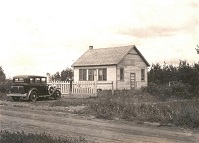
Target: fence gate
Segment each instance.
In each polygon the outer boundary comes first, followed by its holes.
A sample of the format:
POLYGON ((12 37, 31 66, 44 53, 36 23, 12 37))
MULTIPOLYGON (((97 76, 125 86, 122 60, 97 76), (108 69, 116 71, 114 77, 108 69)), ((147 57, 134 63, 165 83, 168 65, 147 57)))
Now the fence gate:
POLYGON ((97 91, 95 82, 73 82, 72 85, 71 94, 75 96, 91 97, 98 96, 96 95, 96 91, 97 91))

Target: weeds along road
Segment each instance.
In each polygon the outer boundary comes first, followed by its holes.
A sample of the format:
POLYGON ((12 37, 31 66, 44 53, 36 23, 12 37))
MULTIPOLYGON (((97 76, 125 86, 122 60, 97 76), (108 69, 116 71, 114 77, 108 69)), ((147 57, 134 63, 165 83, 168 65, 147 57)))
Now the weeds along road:
POLYGON ((79 138, 81 136, 90 141, 105 143, 143 143, 199 143, 199 135, 197 131, 185 129, 176 128, 172 127, 160 127, 149 125, 142 124, 142 125, 137 124, 130 122, 97 119, 86 116, 81 116, 69 113, 70 112, 59 112, 54 110, 50 111, 46 110, 47 109, 46 102, 54 102, 52 101, 41 101, 41 105, 34 105, 34 103, 26 102, 18 102, 4 101, 0 101, 0 130, 7 130, 12 132, 19 131, 23 131, 26 133, 46 133, 56 137, 60 136, 63 137, 75 137, 79 138))

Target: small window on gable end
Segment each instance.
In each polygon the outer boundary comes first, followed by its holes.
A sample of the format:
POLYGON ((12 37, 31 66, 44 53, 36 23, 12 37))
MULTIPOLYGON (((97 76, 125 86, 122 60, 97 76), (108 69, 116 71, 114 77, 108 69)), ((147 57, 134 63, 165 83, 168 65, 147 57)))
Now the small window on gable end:
POLYGON ((145 69, 141 69, 141 81, 145 81, 145 69))
POLYGON ((120 81, 124 81, 124 68, 120 68, 120 81))

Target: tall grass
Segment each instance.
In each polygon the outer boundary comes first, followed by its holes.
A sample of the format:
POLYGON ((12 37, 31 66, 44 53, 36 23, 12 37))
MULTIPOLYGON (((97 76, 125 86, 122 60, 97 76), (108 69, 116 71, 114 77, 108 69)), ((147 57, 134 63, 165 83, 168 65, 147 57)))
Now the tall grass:
MULTIPOLYGON (((51 106, 79 106, 83 105, 89 107, 84 109, 84 111, 80 111, 74 112, 77 114, 89 114, 93 115, 98 118, 109 119, 119 119, 131 121, 148 122, 157 122, 162 125, 173 124, 179 126, 184 126, 194 128, 199 127, 199 99, 185 99, 182 97, 177 96, 177 97, 170 95, 166 97, 162 97, 165 93, 164 94, 165 89, 164 89, 161 96, 159 94, 153 95, 146 92, 146 90, 127 90, 115 91, 115 95, 111 95, 101 96, 96 98, 82 99, 70 99, 62 101, 57 101, 51 104, 51 106)), ((163 87, 159 89, 161 90, 163 87)))
POLYGON ((14 133, 7 131, 1 131, 0 134, 0 142, 3 143, 88 143, 88 142, 85 138, 81 137, 77 138, 68 138, 54 137, 49 134, 44 133, 38 134, 28 133, 27 135, 26 133, 22 131, 23 132, 14 132, 14 133))
MULTIPOLYGON (((163 94, 162 95, 158 94, 151 94, 146 92, 146 89, 142 90, 129 90, 115 91, 115 95, 111 95, 101 96, 96 98, 82 99, 63 99, 52 102, 49 102, 48 107, 60 106, 64 107, 73 106, 83 106, 87 107, 80 110, 74 110, 74 114, 80 114, 93 115, 98 118, 109 119, 119 119, 131 121, 139 121, 139 123, 146 122, 158 122, 162 125, 173 124, 179 126, 183 126, 193 128, 199 127, 199 99, 195 98, 189 99, 182 98, 185 96, 175 96, 171 95, 167 96, 165 92, 164 93, 165 89, 160 92, 161 90, 157 91, 163 94), (161 97, 165 95, 167 97, 161 97)), ((37 105, 40 105, 39 100, 37 105)), ((160 89, 164 88, 163 85, 160 89)), ((178 94, 182 91, 180 90, 178 94)))
POLYGON ((181 126, 191 127, 192 128, 199 127, 199 100, 195 100, 169 101, 165 102, 159 101, 157 100, 159 99, 149 94, 140 92, 141 91, 135 92, 137 91, 123 91, 123 94, 120 90, 120 92, 118 95, 114 96, 108 96, 101 98, 96 99, 96 102, 90 104, 90 108, 95 111, 95 114, 97 118, 101 118, 110 119, 116 118, 134 121, 145 122, 145 121, 154 122, 158 122, 162 125, 166 125, 170 123, 181 126))

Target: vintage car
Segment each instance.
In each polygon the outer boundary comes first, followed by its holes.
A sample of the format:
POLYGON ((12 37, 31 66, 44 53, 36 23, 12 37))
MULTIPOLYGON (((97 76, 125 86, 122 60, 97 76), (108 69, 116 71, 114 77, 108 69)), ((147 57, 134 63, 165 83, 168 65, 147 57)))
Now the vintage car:
POLYGON ((35 101, 40 97, 46 97, 44 98, 52 97, 56 100, 60 99, 61 97, 61 93, 60 88, 55 87, 57 86, 49 85, 47 83, 47 77, 43 76, 29 75, 21 75, 17 76, 14 76, 13 79, 13 83, 9 90, 8 89, 7 96, 9 97, 13 97, 11 98, 15 101, 19 101, 21 99, 28 99, 31 101, 35 101))

